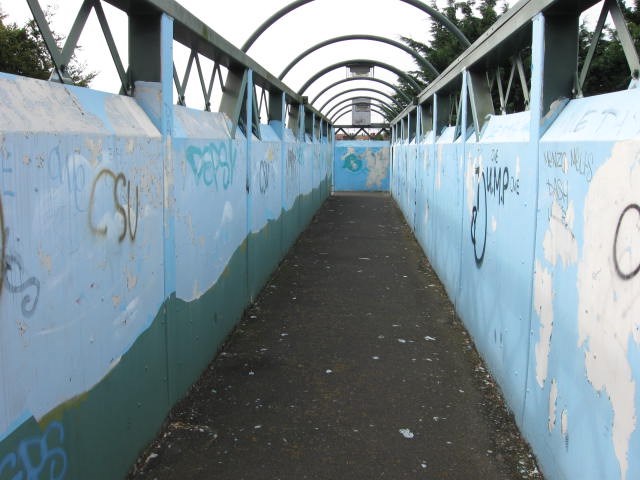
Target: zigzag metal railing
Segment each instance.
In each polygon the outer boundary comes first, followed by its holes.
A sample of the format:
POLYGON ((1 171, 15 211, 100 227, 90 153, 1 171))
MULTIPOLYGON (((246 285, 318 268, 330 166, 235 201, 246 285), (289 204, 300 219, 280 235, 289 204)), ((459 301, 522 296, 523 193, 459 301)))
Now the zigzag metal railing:
POLYGON ((552 103, 559 100, 580 97, 607 15, 611 15, 630 70, 634 72, 640 69, 640 61, 618 0, 605 0, 582 69, 578 73, 578 20, 580 13, 596 4, 596 0, 532 0, 518 2, 508 11, 442 73, 423 90, 414 104, 409 106, 391 121, 393 138, 408 140, 432 130, 438 135, 445 126, 456 125, 455 138, 462 133, 461 116, 463 98, 467 99, 470 114, 464 129, 474 131, 477 139, 489 117, 498 110, 503 114, 529 109, 531 74, 523 59, 531 53, 532 21, 540 12, 548 19, 546 34, 555 47, 544 49, 544 68, 540 68, 544 92, 541 108, 543 118, 550 112, 552 103), (502 76, 508 72, 506 91, 502 76), (515 91, 518 96, 517 102, 513 96, 515 91))
MULTIPOLYGON (((177 93, 177 104, 186 105, 186 89, 195 62, 204 102, 204 110, 210 111, 215 81, 219 80, 222 93, 220 111, 226 113, 232 121, 232 134, 238 125, 246 131, 246 126, 242 124, 242 112, 246 111, 247 71, 252 70, 254 112, 251 130, 259 137, 260 110, 265 107, 269 121, 276 120, 284 123, 286 119, 281 117, 283 109, 279 107, 283 102, 296 108, 284 109, 291 112, 290 123, 295 129, 298 125, 298 107, 302 107, 310 116, 311 122, 304 122, 303 127, 305 132, 322 132, 322 136, 328 136, 329 120, 306 103, 306 99, 290 88, 243 52, 234 46, 173 0, 87 0, 83 1, 63 48, 59 48, 38 0, 26 0, 44 40, 54 66, 52 80, 68 84, 74 83, 68 73, 68 65, 77 47, 78 41, 91 12, 95 11, 118 74, 122 94, 132 95, 137 81, 154 75, 144 72, 145 65, 136 69, 131 67, 131 54, 129 68, 125 69, 102 7, 104 1, 130 15, 147 15, 151 18, 165 14, 173 20, 173 40, 188 48, 190 52, 185 71, 181 79, 174 63, 173 78, 177 93), (211 74, 207 81, 201 62, 201 56, 214 62, 211 74), (254 95, 257 87, 263 90, 259 96, 254 95), (228 71, 224 80, 222 67, 228 71)), ((136 25, 130 26, 130 36, 135 34, 136 25)))
POLYGON ((369 140, 382 139, 389 139, 390 135, 390 128, 388 124, 370 124, 368 125, 335 125, 334 128, 336 137, 342 136, 348 139, 353 140, 359 137, 364 137, 369 140), (356 129, 356 130, 348 133, 347 129, 351 130, 356 129))
POLYGON ((582 96, 582 92, 587 75, 592 62, 597 45, 602 33, 603 27, 608 14, 610 14, 612 19, 630 69, 632 72, 640 70, 640 63, 638 53, 635 48, 634 43, 626 23, 620 6, 616 0, 605 0, 594 31, 589 50, 587 53, 577 84, 577 96, 582 96))
POLYGON ((131 94, 132 89, 121 60, 105 15, 100 0, 84 0, 79 10, 63 48, 60 50, 50 29, 45 15, 37 0, 26 0, 43 38, 46 47, 50 55, 54 68, 52 79, 71 85, 73 81, 68 74, 68 66, 77 47, 78 41, 91 11, 95 10, 104 36, 120 79, 122 89, 125 94, 131 94))

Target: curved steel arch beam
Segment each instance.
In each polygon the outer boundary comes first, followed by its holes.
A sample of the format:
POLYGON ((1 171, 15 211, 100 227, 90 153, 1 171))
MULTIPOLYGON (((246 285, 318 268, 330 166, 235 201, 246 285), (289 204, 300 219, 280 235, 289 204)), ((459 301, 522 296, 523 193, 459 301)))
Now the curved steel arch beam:
POLYGON ((345 66, 376 66, 391 71, 412 85, 419 91, 421 88, 419 84, 410 76, 405 72, 391 65, 376 60, 364 59, 353 59, 351 60, 347 60, 330 65, 321 70, 308 79, 303 85, 298 92, 299 95, 302 95, 306 89, 318 79, 327 73, 338 68, 345 66))
MULTIPOLYGON (((335 125, 338 119, 347 114, 350 113, 349 106, 348 108, 336 113, 333 118, 330 119, 332 125, 335 125)), ((386 114, 386 113, 379 109, 372 106, 371 111, 378 114, 380 114, 384 119, 386 114)), ((384 121, 388 123, 386 120, 384 121)))
MULTIPOLYGON (((361 98, 366 98, 364 97, 352 97, 334 106, 328 111, 327 118, 331 116, 336 114, 336 111, 340 111, 344 109, 353 107, 353 103, 346 103, 361 98)), ((380 109, 384 111, 389 110, 392 108, 390 105, 383 102, 377 99, 369 97, 366 97, 369 102, 357 102, 362 104, 363 103, 380 109), (376 100, 381 103, 372 103, 376 100)))
MULTIPOLYGON (((245 42, 241 49, 243 52, 247 52, 249 49, 262 34, 278 20, 294 10, 315 0, 296 0, 279 10, 261 24, 245 42)), ((471 45, 463 33, 454 25, 452 21, 436 9, 425 4, 418 0, 399 0, 423 11, 430 16, 436 21, 440 23, 459 39, 465 48, 471 45)))
POLYGON ((410 55, 423 67, 427 69, 437 77, 439 73, 435 67, 415 50, 400 42, 380 36, 363 34, 353 34, 334 37, 316 44, 306 50, 289 63, 278 77, 281 81, 291 69, 304 58, 323 47, 336 43, 353 40, 365 40, 378 42, 388 44, 404 51, 410 55))
POLYGON ((395 103, 396 100, 391 96, 386 93, 379 90, 378 89, 361 87, 362 88, 355 88, 344 90, 327 100, 323 106, 317 109, 320 113, 331 101, 344 94, 359 91, 367 91, 379 94, 385 97, 391 101, 395 103))
MULTIPOLYGON (((347 102, 352 102, 359 99, 364 99, 369 100, 368 104, 374 106, 382 106, 387 108, 391 108, 393 106, 379 99, 373 97, 357 96, 353 96, 343 100, 339 102, 335 105, 330 108, 325 114, 328 119, 333 112, 337 109, 343 108, 347 102), (381 102, 379 104, 374 104, 373 101, 381 102)), ((350 103, 349 106, 353 106, 353 103, 350 103)), ((359 103, 366 103, 364 102, 356 102, 359 103)))
POLYGON ((379 83, 388 87, 395 91, 398 95, 404 97, 407 101, 411 102, 411 98, 404 92, 395 85, 378 78, 370 77, 351 77, 342 79, 335 82, 326 87, 318 93, 314 99, 309 104, 314 104, 318 99, 322 95, 335 86, 339 85, 346 82, 355 81, 369 81, 379 83))

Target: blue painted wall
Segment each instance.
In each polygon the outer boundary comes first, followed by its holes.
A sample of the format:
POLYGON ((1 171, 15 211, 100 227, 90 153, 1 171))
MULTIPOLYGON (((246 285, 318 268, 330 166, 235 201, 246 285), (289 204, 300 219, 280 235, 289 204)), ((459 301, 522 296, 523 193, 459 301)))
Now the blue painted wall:
POLYGON ((391 191, 478 347, 500 385, 520 427, 531 444, 548 479, 640 479, 640 431, 637 420, 640 404, 640 165, 640 90, 619 92, 570 101, 540 139, 532 138, 531 112, 492 117, 477 141, 474 134, 466 141, 454 137, 454 127, 449 127, 435 140, 431 131, 418 142, 398 141, 392 145, 391 191))
POLYGON ((109 479, 122 478, 141 450, 159 428, 167 412, 198 377, 282 257, 330 191, 332 145, 324 141, 298 140, 286 129, 282 139, 270 125, 262 125, 262 139, 230 136, 228 119, 221 113, 201 112, 164 103, 161 84, 137 82, 135 98, 107 94, 86 89, 0 74, 0 230, 2 275, 0 285, 0 479, 73 478, 109 479))
POLYGON ((334 173, 334 191, 389 191, 389 142, 383 141, 336 141, 335 145, 333 165, 334 173))

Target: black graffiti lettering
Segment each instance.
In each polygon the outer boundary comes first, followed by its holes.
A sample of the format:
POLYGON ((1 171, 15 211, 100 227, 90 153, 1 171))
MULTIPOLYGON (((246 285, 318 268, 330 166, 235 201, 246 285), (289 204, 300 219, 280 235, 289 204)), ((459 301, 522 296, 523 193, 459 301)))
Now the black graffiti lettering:
MULTIPOLYGON (((626 216, 633 211, 635 211, 638 217, 640 217, 640 206, 637 204, 629 204, 622 212, 618 220, 615 233, 613 247, 613 260, 616 271, 620 278, 624 280, 630 280, 636 276, 640 271, 640 263, 631 269, 623 270, 620 264, 618 254, 618 243, 621 226, 626 216)), ((635 222, 640 222, 640 218, 637 218, 635 222)))
POLYGON ((519 179, 515 177, 510 177, 510 189, 509 187, 510 192, 514 193, 519 196, 519 179))
POLYGON ((471 222, 471 241, 473 246, 476 265, 479 269, 481 267, 484 259, 486 248, 487 224, 487 184, 484 172, 481 173, 482 180, 477 183, 476 201, 472 209, 471 222), (484 214, 484 228, 482 232, 482 238, 478 238, 478 216, 484 214), (482 195, 485 202, 481 203, 481 182, 482 184, 482 195))
MULTIPOLYGON (((563 220, 566 216, 566 213, 568 209, 569 191, 569 186, 568 181, 558 178, 554 178, 546 181, 549 196, 557 203, 561 210, 563 220)), ((549 213, 549 218, 551 218, 551 209, 549 213)))
POLYGON ((133 229, 131 223, 131 212, 130 207, 131 203, 130 199, 131 187, 131 183, 132 182, 128 181, 127 186, 127 222, 130 236, 131 240, 135 240, 137 233, 138 222, 139 212, 139 192, 137 184, 135 190, 136 201, 135 216, 135 226, 133 229))
POLYGON ((35 295, 33 298, 29 292, 24 294, 21 303, 22 314, 26 317, 32 316, 37 306, 40 290, 40 281, 35 277, 31 277, 20 283, 18 282, 24 277, 24 268, 21 258, 17 255, 6 255, 4 267, 6 289, 11 293, 20 294, 31 288, 35 288, 35 295), (19 281, 13 282, 14 278, 19 281))
POLYGON ((271 173, 271 166, 268 161, 262 160, 259 165, 258 180, 259 178, 259 189, 262 194, 265 194, 269 188, 271 173))
POLYGON ((567 156, 565 152, 559 151, 544 151, 544 160, 546 165, 551 168, 555 168, 564 169, 567 156))
POLYGON ((593 155, 589 152, 582 152, 577 148, 573 148, 570 153, 570 162, 571 166, 576 172, 582 176, 589 182, 591 181, 593 174, 593 155))
POLYGON ((135 225, 132 229, 131 210, 131 183, 122 172, 115 174, 112 170, 106 169, 102 169, 98 174, 94 180, 90 197, 89 210, 89 227, 94 234, 102 236, 106 236, 108 229, 107 225, 99 226, 95 225, 93 219, 93 213, 95 206, 95 196, 97 187, 103 177, 110 178, 113 182, 112 199, 115 210, 122 220, 122 230, 118 237, 118 241, 121 242, 126 238, 128 232, 131 241, 135 240, 138 226, 139 206, 139 193, 138 186, 135 187, 136 204, 135 209, 136 214, 135 225), (126 208, 120 203, 118 193, 118 188, 120 184, 127 187, 127 203, 126 208))
POLYGON ((504 204, 505 197, 505 193, 509 188, 509 172, 508 167, 489 167, 485 168, 487 188, 488 193, 493 196, 497 196, 499 204, 504 204))
POLYGON ((118 185, 121 181, 125 186, 126 182, 126 178, 123 173, 119 173, 116 177, 113 192, 113 199, 116 210, 122 218, 123 226, 122 231, 118 239, 121 243, 126 236, 127 230, 127 218, 126 213, 124 208, 118 201, 118 194, 117 196, 118 185))

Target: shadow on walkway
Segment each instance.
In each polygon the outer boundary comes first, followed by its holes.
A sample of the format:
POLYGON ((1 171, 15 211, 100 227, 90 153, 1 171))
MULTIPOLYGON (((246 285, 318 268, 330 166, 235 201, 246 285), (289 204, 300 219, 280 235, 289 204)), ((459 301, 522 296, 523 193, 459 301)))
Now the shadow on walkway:
POLYGON ((284 479, 493 479, 542 478, 493 384, 456 316, 443 288, 390 197, 383 194, 342 194, 330 197, 299 239, 220 353, 185 399, 175 407, 157 439, 140 459, 130 479, 284 479))

